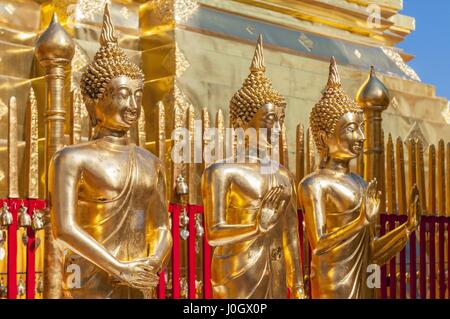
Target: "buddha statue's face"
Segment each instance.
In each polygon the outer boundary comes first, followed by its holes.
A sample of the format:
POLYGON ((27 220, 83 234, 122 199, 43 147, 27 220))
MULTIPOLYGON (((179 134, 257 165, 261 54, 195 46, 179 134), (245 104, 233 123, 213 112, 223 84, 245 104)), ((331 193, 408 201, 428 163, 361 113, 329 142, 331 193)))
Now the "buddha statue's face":
POLYGON ((247 125, 245 129, 250 128, 255 128, 258 133, 262 129, 266 129, 267 133, 267 142, 271 143, 271 135, 277 136, 276 135, 281 133, 281 126, 284 121, 285 111, 283 107, 278 107, 271 103, 267 103, 257 111, 251 121, 247 125))
POLYGON ((336 126, 334 133, 331 137, 327 138, 325 142, 328 147, 328 156, 331 158, 346 160, 352 159, 358 156, 362 150, 365 138, 364 131, 364 117, 363 113, 358 113, 348 112, 341 116, 336 126))
POLYGON ((120 76, 114 78, 109 82, 103 97, 97 104, 95 111, 95 115, 100 126, 116 132, 127 132, 133 124, 139 119, 143 93, 143 84, 141 80, 133 80, 126 76, 120 76))

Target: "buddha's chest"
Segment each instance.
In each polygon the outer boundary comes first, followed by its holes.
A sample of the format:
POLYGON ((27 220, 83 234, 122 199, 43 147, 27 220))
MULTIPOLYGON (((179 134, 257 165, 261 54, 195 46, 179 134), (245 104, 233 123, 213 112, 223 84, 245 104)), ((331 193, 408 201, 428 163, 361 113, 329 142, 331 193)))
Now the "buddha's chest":
POLYGON ((134 193, 145 193, 149 194, 156 182, 156 175, 150 164, 135 154, 121 153, 113 153, 109 154, 101 153, 97 154, 97 161, 93 161, 86 164, 82 172, 79 183, 79 196, 82 198, 92 199, 101 201, 106 200, 111 200, 132 189, 134 193))
POLYGON ((284 187, 279 196, 275 200, 279 202, 283 201, 287 202, 291 201, 292 191, 291 181, 287 172, 281 171, 271 174, 263 174, 258 170, 246 168, 241 170, 232 178, 228 192, 227 200, 228 212, 227 216, 228 222, 234 222, 238 223, 245 222, 251 222, 256 216, 257 212, 261 206, 265 195, 274 187, 283 185, 284 187))
POLYGON ((326 214, 328 227, 334 228, 335 227, 341 227, 358 217, 362 199, 364 195, 364 186, 357 180, 350 177, 343 178, 338 178, 328 181, 327 190, 325 197, 326 214))

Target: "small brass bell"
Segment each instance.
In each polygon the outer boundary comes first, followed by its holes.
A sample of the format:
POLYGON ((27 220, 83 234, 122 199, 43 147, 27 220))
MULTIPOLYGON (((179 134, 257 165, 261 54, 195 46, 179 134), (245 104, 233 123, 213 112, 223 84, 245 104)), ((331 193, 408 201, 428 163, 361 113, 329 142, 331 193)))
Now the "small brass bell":
POLYGON ((25 297, 26 291, 25 283, 23 279, 24 278, 19 278, 17 289, 17 294, 21 299, 24 295, 25 297))
POLYGON ((9 211, 8 206, 6 203, 3 203, 0 220, 1 224, 1 226, 6 227, 12 224, 13 222, 13 216, 11 212, 9 211))
POLYGON ((43 215, 40 211, 36 211, 33 213, 32 220, 32 225, 31 223, 32 228, 34 231, 38 231, 44 229, 44 222, 43 215))
POLYGON ((31 216, 28 213, 28 208, 25 207, 23 203, 19 209, 18 214, 18 221, 19 227, 27 228, 27 227, 31 226, 32 222, 31 216))
POLYGON ((6 240, 6 231, 2 230, 0 230, 0 247, 6 240))
POLYGON ((39 280, 38 278, 35 290, 36 294, 40 295, 41 294, 43 293, 43 281, 42 277, 39 277, 39 280))
POLYGON ((176 180, 176 194, 180 196, 187 195, 189 192, 188 186, 183 176, 181 175, 179 175, 176 180))
POLYGON ((5 284, 4 283, 3 277, 2 279, 1 277, 0 284, 0 298, 6 298, 7 296, 7 288, 5 284))

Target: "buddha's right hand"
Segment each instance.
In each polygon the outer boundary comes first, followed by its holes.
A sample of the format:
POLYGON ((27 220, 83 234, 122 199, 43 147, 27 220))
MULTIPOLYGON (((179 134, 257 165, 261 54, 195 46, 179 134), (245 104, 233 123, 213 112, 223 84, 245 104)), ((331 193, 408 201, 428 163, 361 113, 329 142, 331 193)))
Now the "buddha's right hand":
POLYGON ((155 268, 149 264, 148 259, 141 259, 134 261, 126 262, 122 262, 119 271, 118 278, 121 284, 126 285, 133 288, 143 290, 147 290, 156 287, 159 282, 159 277, 155 270, 155 268))
POLYGON ((363 200, 363 205, 362 214, 364 214, 366 219, 368 223, 373 223, 378 220, 380 204, 381 202, 380 198, 381 196, 381 192, 377 190, 377 181, 378 180, 374 179, 370 181, 366 189, 363 200))
POLYGON ((283 185, 278 185, 278 186, 271 188, 265 195, 262 200, 257 220, 258 220, 258 229, 262 232, 266 232, 270 230, 276 223, 278 219, 278 215, 285 203, 285 201, 281 200, 281 196, 284 190, 285 186, 283 185))

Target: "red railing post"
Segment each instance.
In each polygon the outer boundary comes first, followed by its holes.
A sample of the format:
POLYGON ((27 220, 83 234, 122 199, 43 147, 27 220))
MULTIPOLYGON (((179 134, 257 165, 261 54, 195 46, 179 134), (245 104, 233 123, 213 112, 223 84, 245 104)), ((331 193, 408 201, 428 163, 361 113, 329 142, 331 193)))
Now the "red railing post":
POLYGON ((426 229, 428 222, 427 216, 423 216, 421 219, 420 228, 419 232, 420 232, 419 244, 420 246, 420 257, 419 255, 420 266, 419 281, 420 297, 422 299, 427 299, 427 286, 426 255, 426 229))
MULTIPOLYGON (((395 256, 389 261, 390 285, 390 299, 396 299, 396 256, 395 256)), ((396 227, 395 223, 396 225, 395 215, 387 215, 389 223, 389 230, 391 231, 395 229, 396 227)))
POLYGON ((436 297, 436 267, 435 244, 435 233, 436 221, 436 217, 432 216, 431 216, 429 220, 429 253, 430 261, 429 259, 430 273, 430 299, 435 299, 436 297))
POLYGON ((196 241, 195 216, 197 211, 196 206, 192 205, 187 205, 187 212, 189 219, 188 229, 189 233, 188 242, 188 299, 196 299, 196 253, 195 249, 196 241))
POLYGON ((410 236, 410 262, 409 266, 410 272, 410 298, 412 299, 416 299, 417 297, 417 285, 416 264, 416 232, 412 232, 410 236))
POLYGON ((445 221, 445 217, 437 217, 438 224, 439 230, 438 239, 439 239, 438 243, 439 243, 438 249, 439 265, 438 264, 439 270, 439 299, 445 299, 446 288, 445 273, 445 221))
POLYGON ((172 255, 172 299, 180 299, 180 228, 179 219, 181 206, 177 204, 169 204, 169 212, 171 213, 172 223, 172 236, 173 240, 172 255))
POLYGON ((158 299, 164 299, 166 298, 166 294, 165 289, 166 291, 165 278, 165 272, 166 271, 162 270, 161 271, 159 274, 159 283, 157 287, 157 295, 158 299))
MULTIPOLYGON (((211 271, 211 248, 207 241, 206 236, 207 229, 206 227, 205 216, 203 216, 203 222, 204 234, 202 242, 203 242, 203 297, 206 299, 211 299, 212 297, 211 271)), ((204 215, 203 207, 199 207, 199 213, 202 213, 204 215)))
MULTIPOLYGON (((447 276, 447 285, 448 291, 447 298, 450 299, 450 242, 447 242, 447 262, 448 272, 449 272, 447 276)), ((448 240, 450 240, 450 217, 446 217, 447 228, 447 232, 448 240)), ((450 185, 449 186, 450 188, 450 185)))
POLYGON ((10 199, 6 202, 9 202, 9 209, 13 216, 13 222, 8 228, 8 278, 7 283, 8 291, 7 295, 8 299, 17 299, 17 214, 22 200, 16 199, 10 199))
MULTIPOLYGON (((380 290, 381 299, 387 299, 387 284, 386 286, 387 280, 387 268, 386 264, 385 264, 381 266, 381 285, 380 290)), ((387 221, 386 214, 381 214, 380 217, 380 236, 384 236, 386 232, 386 223, 387 221)))
MULTIPOLYGON (((400 263, 399 267, 400 277, 399 279, 400 283, 400 299, 406 299, 406 247, 401 250, 400 255, 400 263)), ((399 220, 400 224, 404 224, 407 220, 407 216, 403 215, 401 215, 400 217, 399 215, 399 220)))

